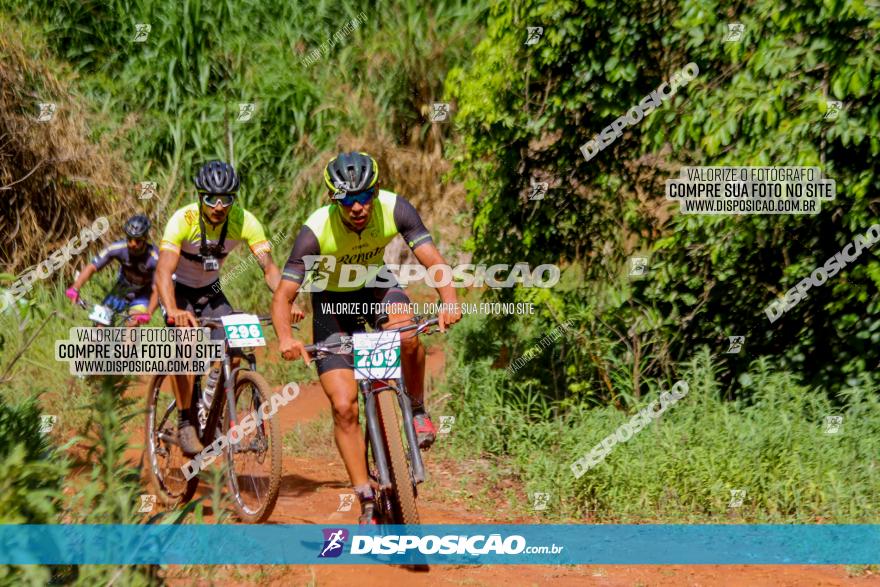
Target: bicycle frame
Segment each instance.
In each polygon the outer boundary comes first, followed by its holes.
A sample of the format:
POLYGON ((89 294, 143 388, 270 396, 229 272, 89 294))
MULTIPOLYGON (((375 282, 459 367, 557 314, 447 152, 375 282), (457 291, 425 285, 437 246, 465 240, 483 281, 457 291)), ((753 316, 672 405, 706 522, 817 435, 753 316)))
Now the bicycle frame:
MULTIPOLYGON (((257 372, 257 363, 254 353, 241 351, 237 352, 228 346, 228 342, 224 340, 224 356, 221 362, 221 371, 218 380, 218 389, 222 384, 223 394, 216 394, 207 416, 205 427, 196 426, 197 431, 200 441, 206 447, 215 441, 215 435, 221 414, 220 408, 225 403, 227 408, 228 428, 235 426, 238 420, 235 410, 234 385, 238 372, 244 368, 241 363, 236 368, 232 367, 232 354, 247 362, 246 370, 257 372)), ((202 398, 202 392, 199 375, 194 376, 190 405, 196 405, 202 398)), ((222 322, 211 319, 200 319, 200 325, 212 328, 222 328, 222 322)), ((166 410, 163 421, 169 417, 176 403, 172 402, 166 410)), ((163 439, 179 446, 176 438, 164 438, 163 439)), ((260 321, 267 321, 272 319, 268 316, 260 316, 260 321)))
MULTIPOLYGON (((206 446, 214 442, 214 435, 220 415, 220 407, 225 399, 227 410, 228 428, 235 426, 238 420, 235 410, 234 384, 236 380, 238 372, 244 368, 239 360, 239 365, 233 368, 232 363, 233 355, 247 362, 247 370, 257 372, 257 365, 254 353, 250 352, 246 353, 229 347, 228 341, 224 339, 224 356, 221 362, 221 371, 218 380, 218 388, 222 383, 223 395, 223 401, 216 395, 209 411, 204 430, 199 431, 200 441, 206 446)), ((201 391, 200 380, 198 376, 193 380, 193 390, 191 406, 201 399, 201 391)), ((200 324, 212 328, 222 328, 222 322, 215 320, 200 319, 200 324)), ((260 316, 260 321, 266 321, 272 318, 268 316, 260 316)))
MULTIPOLYGON (((199 407, 198 420, 194 421, 197 436, 206 449, 179 468, 185 478, 185 484, 167 473, 173 470, 169 445, 180 447, 179 434, 168 426, 168 419, 174 413, 177 399, 159 402, 164 374, 152 380, 149 398, 146 439, 150 462, 149 476, 167 505, 191 500, 199 485, 198 472, 218 458, 226 463, 225 480, 232 497, 232 504, 240 519, 247 523, 263 522, 270 516, 276 502, 281 481, 282 463, 280 427, 272 418, 257 417, 255 436, 251 436, 250 427, 236 438, 222 435, 231 435, 231 431, 266 406, 271 393, 270 384, 257 372, 255 354, 224 341, 224 355, 215 362, 219 369, 213 401, 205 414, 201 389, 204 373, 195 377, 192 386, 192 405, 199 407), (251 461, 256 468, 268 468, 265 475, 248 473, 251 461), (242 410, 242 419, 238 417, 238 410, 242 410)), ((200 318, 198 325, 214 329, 222 326, 222 321, 200 318)), ((269 321, 270 317, 262 316, 260 321, 269 321)))
MULTIPOLYGON (((395 391, 403 418, 403 427, 409 449, 413 480, 418 484, 424 482, 426 478, 425 468, 418 445, 413 420, 412 404, 406 390, 402 372, 399 378, 386 380, 374 379, 364 379, 358 381, 359 392, 364 396, 364 406, 366 434, 378 471, 380 490, 388 490, 392 488, 392 483, 386 448, 381 436, 381 430, 376 402, 376 394, 391 389, 395 391), (396 386, 383 383, 396 380, 396 386), (384 384, 377 387, 376 382, 381 382, 384 384)), ((384 332, 404 332, 416 330, 419 335, 425 332, 439 321, 434 318, 427 321, 396 329, 385 330, 384 332)), ((332 353, 334 349, 339 348, 342 343, 308 345, 304 348, 309 352, 316 353, 332 353)))

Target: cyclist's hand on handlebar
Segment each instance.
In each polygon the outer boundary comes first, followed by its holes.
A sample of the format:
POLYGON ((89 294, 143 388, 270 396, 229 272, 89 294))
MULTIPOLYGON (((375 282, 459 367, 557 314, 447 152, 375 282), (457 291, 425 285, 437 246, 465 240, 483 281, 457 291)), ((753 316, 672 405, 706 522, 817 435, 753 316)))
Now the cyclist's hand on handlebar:
POLYGON ((304 318, 304 311, 300 308, 298 304, 292 303, 290 311, 291 324, 296 324, 304 318))
POLYGON ((300 341, 293 339, 279 343, 279 350, 282 356, 286 360, 295 360, 299 357, 302 357, 306 365, 311 364, 311 358, 309 354, 305 349, 304 345, 300 341))
POLYGON ((170 325, 181 327, 198 327, 199 325, 198 321, 194 315, 189 311, 177 309, 178 310, 168 311, 168 318, 167 320, 170 325))
POLYGON ((438 326, 441 332, 445 332, 446 328, 459 321, 462 317, 462 313, 459 304, 456 303, 452 304, 441 304, 441 309, 438 315, 438 326))
POLYGON ((151 318, 151 315, 147 313, 140 313, 132 316, 133 321, 138 325, 145 324, 149 322, 151 318))

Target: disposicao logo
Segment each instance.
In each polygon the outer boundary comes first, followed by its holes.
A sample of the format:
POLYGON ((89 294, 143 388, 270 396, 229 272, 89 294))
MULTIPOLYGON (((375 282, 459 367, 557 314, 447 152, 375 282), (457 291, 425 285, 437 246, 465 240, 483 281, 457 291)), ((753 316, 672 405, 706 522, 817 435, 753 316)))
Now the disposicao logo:
POLYGON ((322 529, 324 537, 324 542, 318 558, 332 558, 339 557, 342 553, 344 549, 344 544, 350 535, 347 529, 334 529, 322 529))

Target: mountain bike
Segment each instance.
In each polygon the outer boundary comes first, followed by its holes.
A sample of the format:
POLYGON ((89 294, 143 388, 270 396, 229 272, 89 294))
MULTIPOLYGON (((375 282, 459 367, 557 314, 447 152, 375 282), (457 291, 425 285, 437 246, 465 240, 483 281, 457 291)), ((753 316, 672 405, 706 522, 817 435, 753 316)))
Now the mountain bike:
POLYGON ((418 492, 417 485, 425 481, 426 475, 414 428, 411 402, 406 390, 400 363, 400 333, 414 330, 417 335, 433 333, 430 328, 438 323, 438 318, 413 317, 414 324, 395 329, 377 330, 370 332, 358 332, 335 343, 306 345, 305 350, 317 358, 327 354, 354 354, 353 367, 364 406, 365 434, 366 458, 369 476, 379 486, 376 498, 376 512, 381 524, 419 524, 419 516, 416 501, 418 492), (398 415, 394 404, 398 406, 402 419, 398 415))
MULTIPOLYGON (((198 420, 195 424, 201 442, 206 449, 221 435, 226 435, 245 415, 258 414, 261 406, 270 402, 270 385, 257 371, 256 358, 247 346, 230 346, 230 340, 241 339, 229 322, 236 317, 249 318, 253 323, 250 331, 259 331, 259 337, 250 339, 254 346, 265 346, 259 322, 271 322, 271 316, 258 316, 236 313, 218 320, 197 318, 201 327, 225 328, 224 355, 213 398, 204 421, 198 420), (241 358, 248 366, 233 367, 232 357, 241 358)), ((278 497, 282 470, 282 442, 280 426, 275 417, 258 416, 255 430, 243 437, 238 430, 238 440, 227 443, 219 457, 225 457, 227 485, 237 517, 248 523, 261 523, 271 515, 278 497)), ((198 486, 198 474, 187 479, 180 467, 193 460, 183 455, 177 438, 176 403, 170 378, 162 373, 152 378, 148 388, 145 450, 149 476, 159 499, 166 505, 177 505, 191 500, 198 486)), ((209 377, 205 374, 194 378, 191 406, 198 406, 203 400, 203 380, 209 377)))

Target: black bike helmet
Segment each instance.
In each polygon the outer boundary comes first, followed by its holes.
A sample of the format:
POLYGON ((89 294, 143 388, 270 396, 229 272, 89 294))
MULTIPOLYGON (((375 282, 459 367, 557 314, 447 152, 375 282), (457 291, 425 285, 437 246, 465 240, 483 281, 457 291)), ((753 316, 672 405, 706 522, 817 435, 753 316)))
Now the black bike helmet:
POLYGON ((359 193, 369 189, 375 185, 378 178, 378 166, 375 160, 366 153, 354 152, 340 153, 340 154, 329 162, 324 173, 325 182, 329 189, 336 193, 353 194, 359 193))
POLYGON ((126 235, 130 238, 141 238, 146 236, 151 226, 151 224, 147 216, 139 214, 128 219, 124 225, 123 229, 126 235))
POLYGON ((198 174, 194 179, 197 190, 201 193, 216 194, 234 194, 239 189, 240 181, 232 165, 218 160, 213 160, 203 165, 198 174))

